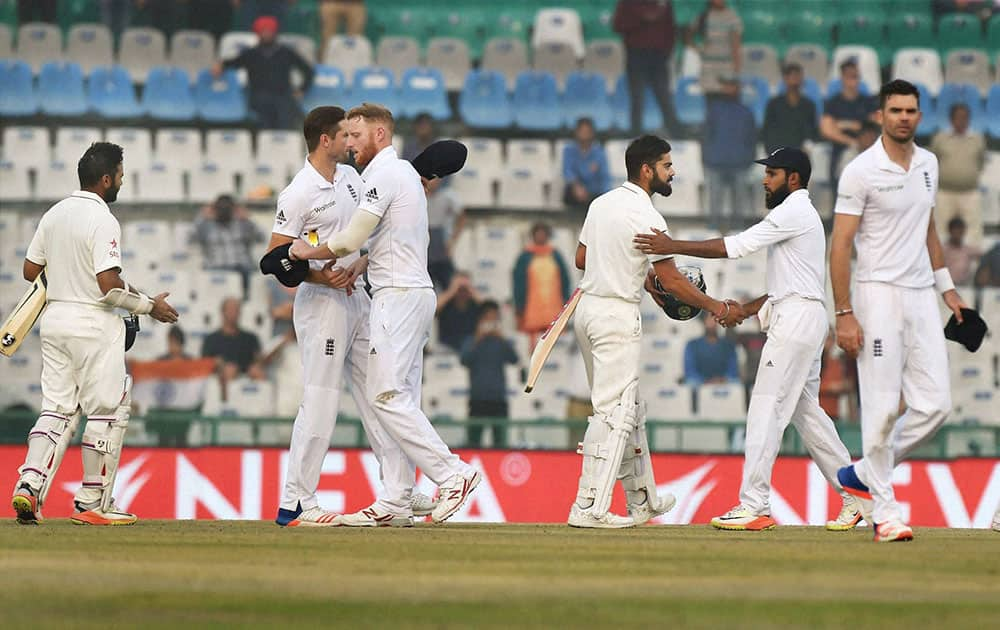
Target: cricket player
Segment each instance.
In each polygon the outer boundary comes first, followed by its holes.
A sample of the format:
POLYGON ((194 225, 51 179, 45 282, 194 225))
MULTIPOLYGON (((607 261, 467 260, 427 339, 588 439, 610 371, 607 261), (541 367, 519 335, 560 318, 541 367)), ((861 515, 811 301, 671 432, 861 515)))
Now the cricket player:
POLYGON ((767 294, 741 307, 744 316, 758 315, 762 330, 767 334, 748 410, 743 475, 738 505, 725 514, 712 519, 711 524, 718 529, 760 531, 774 528, 776 524, 770 513, 771 474, 787 424, 793 423, 822 473, 844 499, 838 518, 827 523, 827 530, 840 531, 853 529, 863 517, 861 501, 849 496, 837 481, 837 470, 850 463, 850 454, 841 441, 831 419, 819 405, 821 357, 829 326, 825 304, 825 261, 826 240, 822 223, 806 188, 812 171, 808 155, 796 148, 780 148, 756 162, 765 166, 763 183, 768 216, 741 234, 699 242, 673 240, 664 232, 636 235, 636 244, 644 254, 673 254, 712 258, 740 258, 767 247, 767 294))
POLYGON ((115 201, 123 180, 123 148, 102 141, 92 144, 78 162, 79 190, 50 208, 43 216, 30 243, 23 266, 23 277, 31 283, 45 269, 48 279, 46 307, 39 320, 42 345, 42 410, 28 437, 28 451, 11 501, 19 524, 39 524, 41 507, 64 453, 75 432, 81 414, 88 416, 82 440, 83 481, 74 498, 73 523, 95 525, 132 525, 138 518, 116 507, 111 496, 131 406, 131 379, 125 375, 125 324, 113 309, 121 308, 135 314, 148 314, 160 322, 175 323, 179 315, 166 301, 167 292, 152 298, 121 280, 121 227, 107 205, 115 201))
MULTIPOLYGON (((319 505, 316 492, 338 413, 342 382, 348 378, 367 436, 383 471, 384 495, 378 502, 382 513, 393 512, 392 518, 377 522, 372 514, 365 517, 366 525, 412 526, 413 500, 418 499, 417 513, 425 517, 433 506, 424 495, 411 496, 413 482, 401 468, 412 469, 400 449, 375 422, 373 410, 365 394, 371 301, 361 284, 368 257, 352 253, 331 264, 312 260, 307 278, 297 289, 292 313, 303 367, 304 391, 293 428, 285 482, 276 522, 283 526, 337 526, 336 513, 324 511, 319 505)), ((336 232, 345 228, 356 210, 364 185, 355 169, 347 164, 347 134, 342 107, 324 106, 309 111, 302 128, 309 153, 303 167, 279 196, 269 250, 299 238, 315 243, 323 242, 336 232)))
POLYGON ((632 142, 624 154, 628 181, 591 202, 581 233, 574 263, 584 272, 580 288, 583 294, 576 309, 574 327, 586 368, 594 411, 578 452, 584 456, 577 495, 568 518, 569 526, 587 528, 623 528, 641 524, 670 510, 676 501, 673 496, 658 498, 645 432, 645 403, 639 398, 638 381, 642 330, 639 304, 650 266, 664 289, 683 302, 707 310, 720 320, 735 314, 731 305, 709 297, 697 289, 678 271, 671 256, 642 254, 632 243, 635 234, 654 226, 667 231, 665 220, 650 202, 654 192, 669 197, 674 170, 668 141, 647 134, 632 142), (622 479, 630 516, 624 517, 609 512, 613 487, 617 478, 622 479))
MULTIPOLYGON (((424 347, 428 339, 437 301, 427 269, 428 229, 427 202, 421 178, 410 163, 399 158, 391 145, 394 122, 391 112, 382 106, 366 103, 347 112, 348 146, 362 170, 364 186, 360 206, 348 225, 317 247, 296 239, 289 252, 296 259, 339 259, 361 248, 370 237, 368 278, 373 290, 370 324, 370 346, 366 390, 379 424, 402 450, 406 457, 439 486, 439 502, 430 515, 435 523, 444 521, 460 509, 481 480, 481 474, 450 451, 421 410, 420 401, 424 347)), ((400 479, 385 479, 386 486, 413 484, 413 467, 398 471, 400 479)), ((376 519, 395 513, 376 505, 369 508, 376 519)), ((359 514, 341 516, 340 524, 351 525, 359 514)))
POLYGON ((860 390, 863 460, 839 470, 838 478, 848 492, 872 500, 876 542, 912 540, 913 532, 905 523, 892 486, 892 471, 899 462, 936 432, 951 410, 948 358, 936 294, 940 293, 959 323, 965 306, 946 268, 932 213, 938 186, 938 161, 932 153, 915 145, 914 137, 921 118, 918 88, 907 81, 893 80, 880 88, 878 116, 883 128, 881 138, 847 165, 839 181, 830 259, 830 271, 835 304, 837 342, 850 357, 857 357, 860 390), (852 302, 851 281, 851 242, 856 250, 855 283, 852 302), (897 421, 901 395, 908 409, 897 421))

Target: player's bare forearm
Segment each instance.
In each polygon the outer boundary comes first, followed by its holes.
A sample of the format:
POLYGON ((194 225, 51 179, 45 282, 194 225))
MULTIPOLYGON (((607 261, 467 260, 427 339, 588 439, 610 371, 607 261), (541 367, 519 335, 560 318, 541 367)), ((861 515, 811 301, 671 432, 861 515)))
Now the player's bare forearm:
POLYGON ((769 297, 765 294, 750 302, 742 304, 743 311, 747 317, 757 314, 769 297))
POLYGON ((575 254, 575 266, 580 270, 585 270, 586 264, 586 246, 581 243, 578 243, 578 247, 575 254))
POLYGON ((709 259, 728 258, 728 254, 722 237, 705 241, 673 241, 676 254, 709 259))
POLYGON ((926 239, 926 244, 931 264, 932 270, 936 270, 945 267, 945 262, 942 248, 936 227, 934 215, 932 210, 929 221, 926 239))
POLYGON ((850 285, 851 275, 850 263, 853 250, 853 239, 860 222, 860 216, 841 214, 836 214, 831 242, 830 263, 830 276, 836 310, 851 309, 850 285))
POLYGON ((99 289, 104 296, 114 288, 126 289, 126 283, 121 279, 119 269, 109 269, 97 274, 96 277, 99 289))
POLYGON ((293 259, 302 260, 318 259, 323 260, 334 260, 337 258, 328 247, 325 243, 316 246, 312 246, 302 240, 296 239, 289 250, 290 254, 293 259))
POLYGON ((44 267, 25 258, 23 265, 23 276, 26 281, 30 282, 34 282, 38 275, 43 271, 44 267))
POLYGON ((680 273, 671 259, 667 259, 654 264, 654 272, 664 290, 682 302, 710 312, 714 315, 727 310, 722 302, 707 295, 691 284, 687 277, 680 273))

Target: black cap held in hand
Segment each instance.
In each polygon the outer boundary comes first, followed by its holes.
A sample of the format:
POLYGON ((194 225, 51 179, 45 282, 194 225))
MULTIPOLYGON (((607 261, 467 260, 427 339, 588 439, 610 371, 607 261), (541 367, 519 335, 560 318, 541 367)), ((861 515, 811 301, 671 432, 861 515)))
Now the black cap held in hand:
POLYGON ((987 331, 987 325, 975 309, 961 308, 963 323, 959 324, 953 313, 945 327, 944 332, 946 339, 954 341, 964 346, 968 351, 973 352, 978 350, 987 331))
POLYGON ((811 174, 811 163, 807 154, 800 149, 787 147, 782 147, 772 152, 769 156, 755 161, 755 163, 760 164, 774 168, 781 168, 787 171, 799 173, 803 186, 808 184, 811 174))
POLYGON ((293 260, 289 258, 290 242, 276 247, 261 258, 260 263, 260 270, 264 275, 274 274, 281 284, 288 287, 296 287, 304 281, 309 271, 309 262, 304 260, 293 260))
POLYGON ((456 173, 464 167, 468 152, 467 147, 460 142, 453 140, 442 140, 433 143, 413 159, 411 163, 420 176, 426 179, 440 178, 456 173))

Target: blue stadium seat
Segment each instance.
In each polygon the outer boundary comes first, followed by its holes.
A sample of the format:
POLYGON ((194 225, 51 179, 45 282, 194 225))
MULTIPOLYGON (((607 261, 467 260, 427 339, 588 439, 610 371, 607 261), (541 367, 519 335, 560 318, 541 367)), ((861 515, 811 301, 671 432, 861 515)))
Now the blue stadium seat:
POLYGON ((472 70, 466 77, 459 99, 459 113, 465 123, 472 127, 481 128, 504 128, 512 125, 513 120, 511 100, 506 90, 505 78, 500 72, 489 70, 472 70))
POLYGON ((366 102, 380 104, 395 112, 399 107, 399 92, 392 71, 381 67, 373 66, 359 69, 354 74, 353 86, 347 99, 348 106, 353 107, 366 102))
POLYGON ((767 78, 752 76, 744 76, 741 80, 741 100, 743 104, 750 108, 754 115, 755 122, 759 130, 763 124, 766 107, 770 96, 770 88, 767 78))
POLYGON ((241 88, 235 71, 230 70, 223 73, 218 79, 214 78, 210 70, 206 69, 199 73, 194 89, 194 98, 198 117, 206 121, 225 123, 241 122, 247 118, 246 99, 241 88))
POLYGON ((568 127, 573 127, 578 119, 588 117, 592 119, 597 130, 603 132, 611 128, 613 116, 610 102, 608 98, 607 87, 603 76, 589 72, 573 72, 568 75, 562 103, 564 124, 568 127))
POLYGON ((994 84, 989 91, 986 102, 985 112, 988 123, 988 133, 995 139, 1000 139, 1000 84, 994 84))
POLYGON ((338 105, 347 102, 349 91, 344 74, 341 70, 333 66, 319 64, 314 67, 314 79, 302 102, 303 110, 307 112, 316 107, 327 105, 338 105))
POLYGON ((85 114, 87 110, 87 103, 84 88, 84 81, 81 68, 76 63, 49 62, 43 65, 40 72, 38 82, 38 96, 42 112, 49 115, 62 116, 79 116, 85 114))
POLYGON ((0 116, 29 116, 38 112, 38 100, 34 91, 31 66, 23 62, 11 60, 0 60, 0 116))
POLYGON ((188 121, 195 118, 196 110, 195 103, 188 76, 184 71, 177 68, 159 67, 151 70, 148 75, 142 98, 142 107, 153 119, 172 121, 188 121))
POLYGON ((517 76, 512 100, 515 124, 522 129, 540 131, 554 131, 561 128, 562 120, 559 95, 556 79, 550 72, 524 71, 517 76))
POLYGON ((403 73, 400 85, 399 99, 402 116, 411 118, 423 112, 427 113, 434 119, 440 121, 451 119, 451 112, 442 74, 437 69, 429 68, 410 68, 403 73))
POLYGON ((977 87, 970 84, 960 84, 946 83, 938 95, 936 111, 938 119, 942 121, 948 120, 950 108, 957 103, 963 103, 968 106, 971 114, 970 127, 973 131, 982 133, 986 131, 987 127, 986 113, 977 87))
POLYGON ((936 107, 934 99, 929 90, 924 84, 918 83, 914 83, 919 92, 920 105, 922 116, 918 131, 922 135, 929 135, 934 133, 940 129, 942 124, 942 120, 936 107))
POLYGON ((706 109, 705 98, 700 86, 698 77, 683 77, 677 82, 675 94, 675 107, 678 119, 685 125, 700 125, 705 123, 706 109))
POLYGON ((144 113, 138 102, 131 79, 127 71, 122 66, 96 67, 88 78, 88 103, 90 108, 102 116, 108 118, 134 118, 140 116, 144 113))
MULTIPOLYGON (((631 115, 630 111, 631 101, 626 75, 621 75, 616 82, 614 91, 610 97, 613 125, 617 129, 627 131, 631 130, 631 115)), ((663 121, 661 109, 651 89, 647 87, 644 92, 644 100, 641 123, 642 131, 649 132, 657 132, 663 128, 663 121)))

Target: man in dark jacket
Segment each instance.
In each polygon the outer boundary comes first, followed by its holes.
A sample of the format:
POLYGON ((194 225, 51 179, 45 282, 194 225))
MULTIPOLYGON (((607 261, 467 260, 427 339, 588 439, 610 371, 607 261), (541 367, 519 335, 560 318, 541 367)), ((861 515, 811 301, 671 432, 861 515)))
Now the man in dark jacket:
POLYGON ((725 74, 719 80, 722 91, 718 98, 710 99, 707 105, 706 129, 703 141, 702 156, 708 193, 710 227, 724 232, 731 228, 742 226, 743 217, 752 216, 752 201, 748 180, 748 170, 753 163, 757 132, 752 111, 740 102, 740 83, 737 77, 725 74))
POLYGON ((225 69, 244 68, 248 76, 249 107, 257 115, 260 127, 267 129, 286 129, 294 127, 301 115, 301 111, 292 83, 292 69, 298 69, 303 77, 302 92, 311 86, 314 72, 310 64, 291 48, 277 42, 278 20, 270 16, 261 16, 254 21, 253 29, 260 39, 257 46, 246 49, 236 57, 216 64, 212 71, 218 78, 225 69))
POLYGON ((784 93, 776 95, 768 101, 762 131, 762 140, 768 153, 782 147, 802 148, 804 141, 818 139, 818 122, 816 104, 802 92, 804 73, 800 64, 790 63, 783 68, 782 72, 785 89, 784 93))

